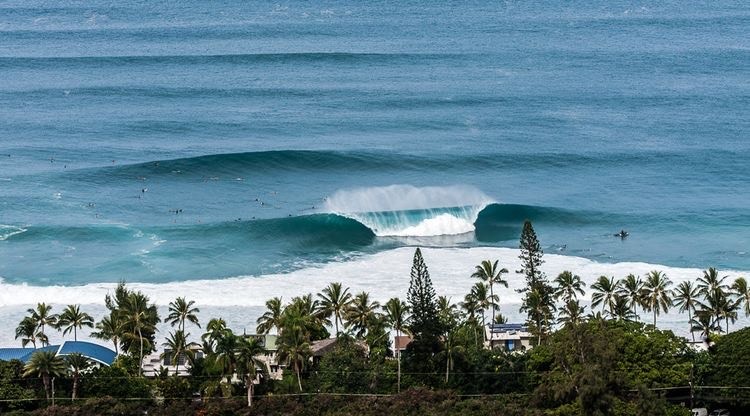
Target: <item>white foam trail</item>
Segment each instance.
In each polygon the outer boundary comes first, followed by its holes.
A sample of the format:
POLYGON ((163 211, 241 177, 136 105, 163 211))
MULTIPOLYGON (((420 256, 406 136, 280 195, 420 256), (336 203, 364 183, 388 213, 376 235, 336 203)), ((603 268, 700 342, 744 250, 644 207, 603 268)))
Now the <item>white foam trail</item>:
POLYGON ((0 241, 3 241, 15 235, 23 233, 27 231, 27 229, 22 228, 14 226, 0 224, 0 241))
MULTIPOLYGON (((144 283, 130 283, 130 287, 144 291, 156 304, 164 306, 180 295, 196 301, 202 312, 200 318, 204 321, 216 316, 223 316, 237 329, 247 328, 250 332, 255 326, 255 320, 262 311, 265 301, 279 295, 286 301, 293 297, 309 293, 317 293, 331 281, 341 281, 354 292, 369 291, 374 299, 383 303, 392 297, 406 298, 414 248, 399 248, 342 262, 312 266, 285 274, 240 277, 216 280, 201 280, 158 284, 144 283)), ((520 269, 519 250, 504 248, 424 248, 423 252, 437 293, 451 297, 454 302, 459 302, 475 282, 470 276, 477 264, 486 259, 499 259, 501 265, 512 271, 507 277, 509 288, 499 289, 501 312, 515 322, 523 319, 517 310, 522 297, 515 290, 524 287, 524 276, 512 272, 520 269)), ((67 304, 76 303, 87 305, 86 310, 100 311, 95 317, 99 320, 104 312, 103 306, 104 296, 115 287, 115 283, 93 283, 78 287, 60 286, 39 286, 6 283, 0 279, 0 345, 14 345, 13 331, 24 311, 38 302, 54 303, 59 311, 67 304)), ((546 254, 542 269, 551 279, 565 269, 581 276, 588 286, 601 275, 614 276, 619 279, 631 273, 643 276, 653 270, 664 271, 676 286, 681 281, 698 279, 703 274, 701 269, 670 267, 639 262, 601 263, 578 257, 546 254)), ((659 325, 687 336, 687 318, 674 310, 658 319, 659 325)), ((728 275, 732 281, 741 275, 748 276, 748 272, 722 270, 720 275, 728 275)), ((733 328, 748 322, 743 317, 733 328)), ((650 321, 650 314, 644 314, 644 320, 650 321)), ((583 300, 590 299, 588 291, 583 300)))
POLYGON ((465 186, 430 187, 419 188, 409 185, 393 185, 384 187, 361 188, 339 191, 326 200, 325 210, 357 220, 369 228, 378 236, 413 236, 420 237, 462 234, 472 232, 479 212, 488 204, 494 201, 476 188, 465 186))

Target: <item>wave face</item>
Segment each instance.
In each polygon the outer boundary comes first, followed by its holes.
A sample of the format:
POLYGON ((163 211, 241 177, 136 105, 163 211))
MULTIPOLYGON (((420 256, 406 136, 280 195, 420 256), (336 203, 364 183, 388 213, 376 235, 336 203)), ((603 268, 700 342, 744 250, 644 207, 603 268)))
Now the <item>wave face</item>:
POLYGON ((477 189, 464 186, 436 187, 424 187, 420 188, 408 185, 393 185, 385 187, 361 188, 337 192, 326 201, 325 207, 332 212, 354 219, 368 227, 378 236, 421 237, 464 234, 474 231, 474 224, 480 211, 492 200, 477 189))

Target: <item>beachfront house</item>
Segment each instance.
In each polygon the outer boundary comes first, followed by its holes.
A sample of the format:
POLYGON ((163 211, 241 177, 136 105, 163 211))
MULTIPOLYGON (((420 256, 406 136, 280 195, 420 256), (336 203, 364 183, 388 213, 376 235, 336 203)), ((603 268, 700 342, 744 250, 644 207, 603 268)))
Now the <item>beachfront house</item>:
POLYGON ((527 326, 523 324, 490 324, 485 327, 485 347, 492 349, 497 348, 503 349, 506 351, 523 351, 531 348, 534 337, 529 331, 527 326))

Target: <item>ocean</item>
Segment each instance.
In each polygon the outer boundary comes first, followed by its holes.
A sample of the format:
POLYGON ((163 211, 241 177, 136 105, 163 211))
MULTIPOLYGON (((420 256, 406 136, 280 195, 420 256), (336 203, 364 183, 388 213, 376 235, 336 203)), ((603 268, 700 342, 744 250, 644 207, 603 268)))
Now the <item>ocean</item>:
MULTIPOLYGON (((741 0, 705 3, 620 1, 547 3, 471 1, 278 2, 0 1, 0 343, 13 344, 13 330, 26 309, 37 302, 82 304, 100 318, 104 296, 120 279, 145 291, 163 307, 177 295, 196 300, 206 321, 213 313, 250 332, 266 298, 318 292, 329 281, 341 281, 382 301, 406 294, 413 247, 422 247, 438 293, 460 300, 473 282, 469 276, 480 260, 497 258, 512 271, 518 267, 516 250, 523 220, 532 220, 546 254, 548 276, 569 268, 587 280, 663 269, 674 282, 698 278, 704 268, 716 267, 729 276, 750 275, 750 36, 750 6, 741 0), (623 228, 630 233, 624 240, 613 236, 623 228)), ((510 289, 501 294, 502 312, 518 321, 518 295, 510 289)), ((670 313, 663 324, 678 331, 687 318, 670 313)), ((523 277, 511 273, 511 288, 520 285, 523 277)))

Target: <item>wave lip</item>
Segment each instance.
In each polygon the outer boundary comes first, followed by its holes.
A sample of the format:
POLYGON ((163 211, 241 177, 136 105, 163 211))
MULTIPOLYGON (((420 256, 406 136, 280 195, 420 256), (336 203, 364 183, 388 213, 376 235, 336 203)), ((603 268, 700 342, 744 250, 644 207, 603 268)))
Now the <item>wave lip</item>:
POLYGON ((409 185, 390 185, 392 186, 363 188, 339 191, 326 200, 325 207, 329 212, 356 220, 372 230, 376 236, 420 237, 466 234, 475 231, 474 224, 480 212, 493 201, 486 195, 475 188, 466 186, 428 187, 417 187, 409 185))

